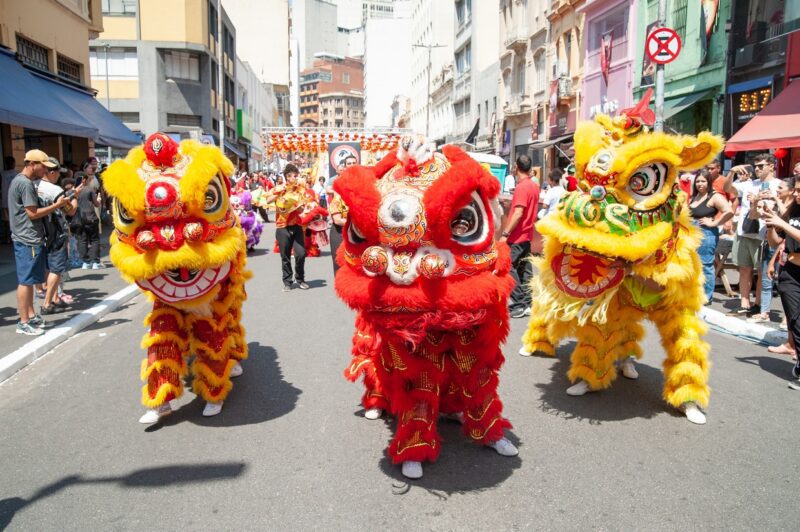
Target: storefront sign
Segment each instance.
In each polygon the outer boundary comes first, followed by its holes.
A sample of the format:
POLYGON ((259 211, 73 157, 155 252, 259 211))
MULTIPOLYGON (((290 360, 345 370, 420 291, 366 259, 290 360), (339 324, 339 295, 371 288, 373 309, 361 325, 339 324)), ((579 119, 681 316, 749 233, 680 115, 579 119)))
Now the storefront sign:
POLYGON ((740 124, 747 122, 766 106, 772 98, 772 86, 769 87, 759 88, 733 94, 733 114, 734 122, 740 124))
POLYGON ((594 118, 597 114, 601 114, 600 113, 612 116, 620 107, 618 99, 608 100, 603 96, 603 104, 592 105, 590 108, 590 118, 594 118))

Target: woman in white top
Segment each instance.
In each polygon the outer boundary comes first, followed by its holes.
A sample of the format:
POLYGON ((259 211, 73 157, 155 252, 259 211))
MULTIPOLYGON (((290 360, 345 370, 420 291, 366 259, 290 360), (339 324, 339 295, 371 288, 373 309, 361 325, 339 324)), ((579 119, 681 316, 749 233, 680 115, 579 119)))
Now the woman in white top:
POLYGON ((566 192, 566 184, 562 183, 563 175, 563 171, 557 168, 555 168, 548 173, 548 182, 549 186, 545 193, 541 195, 540 206, 538 213, 538 219, 542 219, 551 212, 555 212, 559 201, 566 192))

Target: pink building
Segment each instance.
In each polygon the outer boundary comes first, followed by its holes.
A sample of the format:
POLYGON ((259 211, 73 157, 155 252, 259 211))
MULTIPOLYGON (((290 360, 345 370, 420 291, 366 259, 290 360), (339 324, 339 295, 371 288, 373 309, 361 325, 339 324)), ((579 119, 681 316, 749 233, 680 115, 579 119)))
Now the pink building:
POLYGON ((584 76, 582 84, 583 99, 580 110, 580 119, 591 119, 596 113, 605 113, 613 116, 621 109, 633 107, 633 80, 636 39, 635 23, 636 19, 636 0, 587 0, 580 10, 585 14, 584 29, 584 76))

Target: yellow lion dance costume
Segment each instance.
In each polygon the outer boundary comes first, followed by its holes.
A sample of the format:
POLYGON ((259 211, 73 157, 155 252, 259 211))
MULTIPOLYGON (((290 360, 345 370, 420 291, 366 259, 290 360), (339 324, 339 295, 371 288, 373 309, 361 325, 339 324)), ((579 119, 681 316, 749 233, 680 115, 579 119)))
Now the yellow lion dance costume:
POLYGON ((709 346, 701 338, 706 329, 697 314, 704 300, 702 268, 696 250, 702 237, 688 215, 685 195, 675 180, 679 170, 699 169, 713 159, 722 147, 722 139, 705 131, 694 137, 649 132, 648 94, 635 108, 622 111, 619 117, 600 116, 579 125, 574 136, 576 171, 582 189, 563 196, 556 212, 536 224, 545 239, 544 257, 535 261, 540 274, 532 280, 533 301, 531 317, 520 354, 527 355, 538 352, 554 356, 554 347, 564 336, 578 337, 567 377, 576 384, 566 391, 572 396, 610 387, 617 375, 616 363, 631 364, 630 356, 641 357, 639 342, 643 335, 642 318, 650 319, 659 330, 667 357, 663 365, 665 380, 663 396, 668 403, 683 410, 691 422, 705 423, 705 416, 698 406, 706 408, 710 393, 707 383, 709 346))
POLYGON ((136 283, 154 301, 153 310, 144 321, 150 329, 141 343, 148 356, 142 363, 141 377, 146 383, 142 390, 143 404, 149 409, 139 422, 152 423, 172 411, 170 401, 183 393, 182 377, 187 374, 186 356, 193 354, 193 391, 207 401, 203 416, 217 415, 232 386, 230 377, 242 374, 239 362, 247 357, 247 348, 241 323, 241 304, 246 297, 244 284, 250 274, 245 268, 245 236, 229 203, 230 185, 228 178, 234 167, 218 148, 187 140, 179 145, 165 134, 157 133, 148 138, 143 146, 132 149, 124 160, 114 162, 103 174, 105 188, 113 197, 114 232, 111 237, 110 258, 125 280, 136 283))

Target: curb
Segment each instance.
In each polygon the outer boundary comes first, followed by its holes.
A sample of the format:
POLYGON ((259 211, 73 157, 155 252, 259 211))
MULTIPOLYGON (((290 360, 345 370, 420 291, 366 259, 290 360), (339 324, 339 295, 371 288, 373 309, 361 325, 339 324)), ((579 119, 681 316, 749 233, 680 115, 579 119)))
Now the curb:
POLYGON ((704 306, 699 313, 700 317, 712 328, 718 331, 752 341, 764 345, 779 345, 787 341, 788 335, 786 331, 779 330, 755 323, 750 323, 735 317, 727 315, 719 311, 704 306))
POLYGON ((141 292, 137 285, 131 285, 107 297, 94 306, 77 314, 66 322, 24 345, 15 351, 0 358, 0 384, 18 371, 30 364, 63 342, 109 313, 115 310, 141 292))

